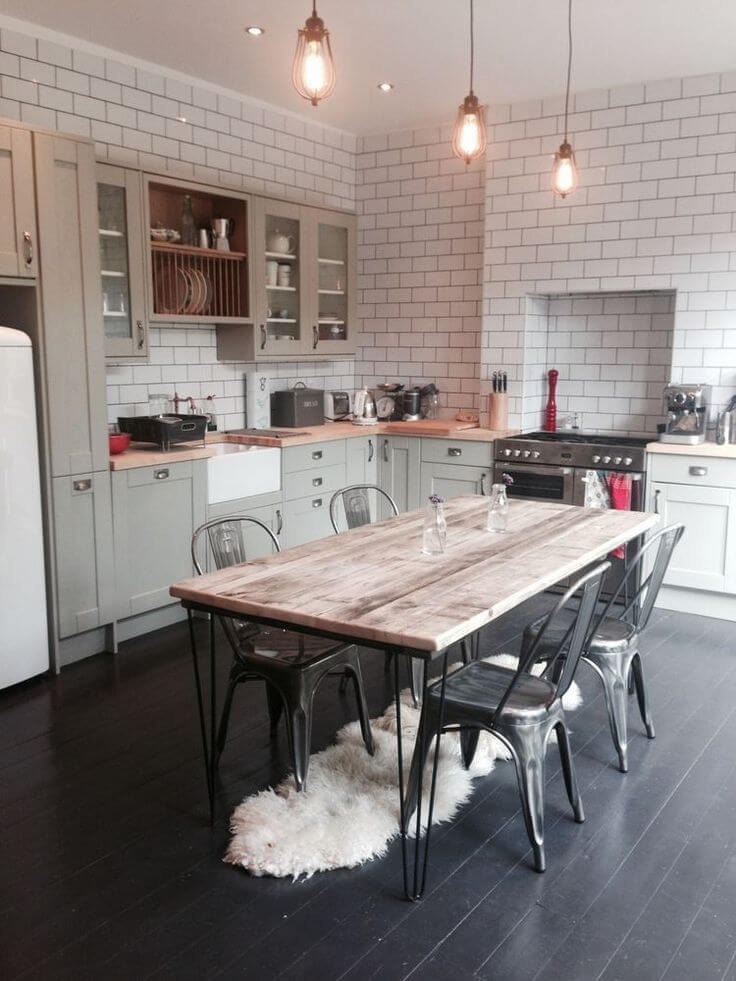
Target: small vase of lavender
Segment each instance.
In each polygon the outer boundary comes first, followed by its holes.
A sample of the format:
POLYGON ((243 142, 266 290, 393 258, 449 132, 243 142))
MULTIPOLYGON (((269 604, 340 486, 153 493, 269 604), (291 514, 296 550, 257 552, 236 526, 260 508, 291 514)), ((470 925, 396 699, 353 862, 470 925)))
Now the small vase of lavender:
POLYGON ((441 555, 446 551, 447 526, 444 511, 444 498, 432 494, 429 498, 424 521, 422 547, 422 553, 426 555, 441 555))
POLYGON ((487 514, 487 530, 497 533, 507 532, 509 504, 507 493, 507 488, 513 485, 513 479, 510 474, 505 473, 501 474, 501 482, 492 485, 487 514))

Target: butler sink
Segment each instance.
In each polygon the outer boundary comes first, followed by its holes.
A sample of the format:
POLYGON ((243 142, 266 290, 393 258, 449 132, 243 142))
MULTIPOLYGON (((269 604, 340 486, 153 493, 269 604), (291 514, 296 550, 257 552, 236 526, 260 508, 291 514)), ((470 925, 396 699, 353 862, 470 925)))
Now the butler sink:
POLYGON ((215 455, 207 459, 208 479, 208 504, 217 504, 230 500, 279 491, 281 484, 281 450, 277 447, 252 446, 233 443, 220 443, 214 445, 215 455))

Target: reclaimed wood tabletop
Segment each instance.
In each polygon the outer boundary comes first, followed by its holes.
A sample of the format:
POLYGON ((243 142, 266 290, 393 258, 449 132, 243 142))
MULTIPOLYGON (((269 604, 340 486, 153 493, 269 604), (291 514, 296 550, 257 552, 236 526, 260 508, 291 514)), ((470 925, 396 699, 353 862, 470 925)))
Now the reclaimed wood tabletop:
POLYGON ((415 511, 249 562, 176 583, 169 592, 181 600, 227 613, 263 618, 296 627, 301 626, 377 646, 397 646, 429 654, 446 649, 520 603, 606 555, 621 544, 645 533, 658 522, 658 516, 647 512, 599 510, 549 502, 510 500, 508 530, 502 534, 486 531, 487 497, 469 496, 450 499, 445 505, 448 530, 446 552, 438 557, 421 554, 424 512, 415 511))

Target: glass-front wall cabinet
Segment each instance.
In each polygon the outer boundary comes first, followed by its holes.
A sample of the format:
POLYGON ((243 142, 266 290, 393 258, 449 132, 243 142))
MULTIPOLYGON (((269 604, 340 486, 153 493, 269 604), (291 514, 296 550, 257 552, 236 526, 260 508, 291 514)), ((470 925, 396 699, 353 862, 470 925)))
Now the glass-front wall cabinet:
POLYGON ((139 172, 99 164, 98 169, 98 222, 102 288, 102 319, 104 327, 106 357, 114 358, 146 357, 148 351, 146 324, 142 232, 141 184, 139 172))
POLYGON ((312 216, 311 226, 316 240, 316 270, 312 280, 316 287, 316 319, 312 329, 312 353, 338 354, 354 352, 356 343, 355 332, 355 290, 353 260, 356 250, 355 231, 355 219, 350 216, 310 209, 312 216))
POLYGON ((303 353, 305 336, 304 315, 304 285, 302 277, 304 266, 304 240, 302 210, 299 206, 258 198, 255 210, 255 239, 260 255, 256 256, 256 286, 257 300, 256 344, 259 356, 296 355, 303 353))

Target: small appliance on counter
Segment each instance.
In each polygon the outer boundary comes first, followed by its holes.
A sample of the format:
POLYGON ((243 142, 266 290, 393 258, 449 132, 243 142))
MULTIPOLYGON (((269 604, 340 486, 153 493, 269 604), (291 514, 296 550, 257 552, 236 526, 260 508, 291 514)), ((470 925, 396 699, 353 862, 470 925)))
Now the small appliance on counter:
POLYGON ((204 443, 208 419, 207 415, 181 414, 170 414, 159 416, 118 417, 117 421, 120 432, 130 434, 132 441, 154 443, 166 452, 175 444, 200 440, 204 443))
POLYGON ((354 404, 353 424, 358 425, 374 425, 378 423, 378 419, 376 411, 376 405, 373 396, 367 388, 367 386, 356 392, 354 404))
POLYGON ((719 445, 730 444, 736 444, 736 394, 728 402, 726 409, 719 413, 717 421, 716 440, 719 445))
POLYGON ((404 387, 402 383, 383 383, 376 386, 375 394, 376 412, 380 421, 400 421, 403 415, 403 404, 401 394, 404 387))
POLYGON ((409 389, 405 389, 402 396, 403 406, 403 413, 402 417, 403 421, 418 421, 421 417, 421 404, 422 390, 418 387, 414 387, 409 389))
POLYGON ((324 420, 324 390, 307 388, 303 383, 299 382, 291 389, 272 392, 270 396, 271 425, 277 428, 296 428, 320 426, 324 420))
POLYGON ((667 443, 696 445, 705 442, 711 391, 709 384, 669 384, 664 391, 664 398, 666 418, 663 431, 659 433, 659 441, 667 443))
POLYGON ((326 391, 324 395, 324 416, 327 421, 344 421, 349 420, 352 414, 352 409, 351 398, 348 392, 344 391, 326 391))

